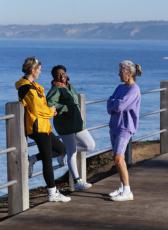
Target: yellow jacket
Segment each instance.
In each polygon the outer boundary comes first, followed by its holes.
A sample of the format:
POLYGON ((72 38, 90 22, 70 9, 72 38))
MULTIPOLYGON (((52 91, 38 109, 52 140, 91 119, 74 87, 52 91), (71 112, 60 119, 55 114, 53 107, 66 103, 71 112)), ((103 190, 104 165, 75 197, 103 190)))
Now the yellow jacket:
POLYGON ((35 82, 31 82, 25 78, 23 77, 17 82, 16 83, 16 88, 18 91, 19 99, 25 108, 25 127, 26 135, 29 135, 35 132, 42 133, 50 133, 52 129, 51 124, 49 119, 53 117, 54 116, 54 112, 51 108, 47 106, 46 98, 44 93, 44 89, 42 86, 35 82))

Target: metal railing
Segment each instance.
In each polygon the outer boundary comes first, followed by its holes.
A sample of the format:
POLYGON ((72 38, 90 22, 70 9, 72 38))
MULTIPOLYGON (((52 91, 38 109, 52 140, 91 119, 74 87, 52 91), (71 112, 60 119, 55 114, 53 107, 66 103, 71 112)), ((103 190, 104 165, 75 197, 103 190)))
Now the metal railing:
MULTIPOLYGON (((159 130, 149 132, 144 134, 144 135, 137 138, 134 138, 134 142, 143 140, 150 137, 160 134, 167 133, 167 129, 164 128, 159 130)), ((163 103, 161 109, 144 113, 145 114, 141 114, 140 119, 151 116, 156 114, 160 114, 168 111, 168 105, 167 107, 163 107, 164 104, 166 103, 163 103)), ((161 92, 159 93, 164 93, 168 91, 167 84, 166 87, 162 87, 158 89, 154 89, 142 92, 142 96, 147 94, 156 93, 161 92)), ((128 147, 127 145, 126 156, 127 165, 131 165, 132 163, 132 157, 131 144, 130 142, 128 147)), ((94 152, 89 155, 87 155, 87 158, 95 156, 100 154, 103 152, 112 150, 110 145, 104 149, 94 152)), ((89 101, 86 101, 86 105, 92 105, 94 104, 107 102, 107 98, 105 99, 101 99, 89 101)), ((107 127, 110 125, 107 123, 99 125, 96 125, 98 126, 88 128, 89 131, 97 130, 98 129, 107 127)), ((161 147, 162 149, 163 147, 163 143, 161 147)), ((132 143, 132 138, 131 141, 132 143)))
MULTIPOLYGON (((138 139, 134 139, 134 141, 137 141, 142 140, 151 136, 153 136, 167 131, 167 129, 162 129, 162 130, 146 133, 142 136, 137 138, 138 139)), ((146 117, 147 117, 164 112, 168 111, 167 110, 167 108, 164 108, 157 110, 144 113, 145 114, 141 114, 140 119, 146 117)), ((159 92, 163 92, 167 90, 166 88, 159 88, 161 89, 156 89, 150 90, 143 92, 142 91, 142 95, 153 93, 159 92)), ((106 99, 102 99, 89 101, 86 102, 86 105, 91 105, 104 102, 107 102, 107 97, 106 99)), ((107 127, 110 125, 107 123, 104 124, 98 125, 97 126, 88 128, 89 131, 91 131, 102 128, 107 127)), ((100 151, 99 150, 97 154, 100 154, 102 152, 100 151)), ((96 154, 96 153, 91 154, 95 156, 96 154)))
MULTIPOLYGON (((28 147, 25 136, 24 131, 24 110, 19 102, 12 102, 6 104, 6 116, 1 116, 0 120, 6 120, 7 144, 7 148, 3 150, 0 150, 0 154, 7 153, 7 159, 8 181, 6 184, 0 185, 0 188, 8 187, 8 200, 9 214, 15 214, 23 211, 29 208, 29 198, 28 175, 28 147)), ((155 114, 160 113, 160 130, 154 131, 147 133, 135 140, 138 141, 149 137, 150 136, 160 134, 160 149, 161 153, 165 153, 168 152, 168 100, 168 81, 162 81, 160 89, 156 89, 147 91, 141 94, 153 93, 160 92, 160 110, 152 111, 147 112, 141 115, 141 119, 143 117, 151 116, 155 114)), ((82 178, 86 181, 86 158, 92 157, 107 151, 111 150, 111 146, 92 153, 86 156, 86 152, 81 152, 78 156, 79 173, 82 178)), ((85 96, 81 94, 79 97, 81 108, 81 114, 84 121, 86 116, 86 110, 84 106, 99 103, 106 102, 106 99, 97 100, 93 101, 85 101, 85 96)), ((106 127, 109 124, 100 124, 96 126, 87 128, 90 131, 106 127)), ((71 177, 70 181, 70 185, 73 186, 73 181, 71 177)), ((41 172, 37 172, 34 176, 37 176, 41 174, 41 172)), ((29 143, 29 147, 35 144, 33 143, 29 143)), ((53 167, 57 169, 57 165, 53 167)))
POLYGON ((29 198, 28 175, 28 171, 27 150, 27 146, 24 129, 24 110, 22 106, 21 106, 19 102, 12 102, 5 105, 6 115, 0 117, 0 120, 6 120, 6 138, 7 148, 3 150, 0 150, 0 154, 7 153, 7 173, 8 179, 7 183, 0 185, 0 189, 8 188, 8 210, 9 216, 23 211, 29 208, 29 198))
MULTIPOLYGON (((0 189, 6 188, 13 185, 18 183, 18 181, 16 180, 12 180, 10 181, 6 182, 8 183, 0 184, 0 189)), ((15 148, 17 147, 11 147, 1 150, 0 151, 0 155, 3 154, 9 154, 17 149, 15 148)), ((15 115, 13 114, 9 114, 11 115, 0 116, 0 121, 4 120, 6 121, 10 119, 14 119, 15 115)))
MULTIPOLYGON (((168 130, 166 129, 161 129, 163 130, 153 131, 146 133, 142 136, 134 139, 134 141, 140 141, 149 137, 166 132, 168 130)), ((107 101, 107 97, 106 99, 101 99, 89 101, 85 101, 85 97, 84 96, 82 97, 81 95, 81 101, 84 106, 88 105, 92 105, 106 102, 107 101)), ((148 112, 141 114, 140 119, 142 118, 151 116, 160 113, 165 112, 168 110, 165 108, 161 108, 163 109, 148 112)), ((112 149, 111 146, 109 146, 107 147, 102 149, 91 153, 92 154, 86 155, 86 158, 89 158, 100 154, 104 152, 110 151, 112 149)), ((142 95, 153 93, 156 93, 166 91, 166 88, 162 88, 158 89, 155 89, 142 92, 142 95)), ((92 131, 103 128, 107 127, 110 125, 107 123, 103 124, 100 124, 96 126, 87 128, 90 131, 92 131)), ((131 152, 127 152, 127 164, 129 165, 132 163, 131 160, 132 159, 131 152)), ((32 177, 36 177, 37 176, 42 175, 42 172, 36 172, 38 173, 34 173, 32 177)), ((32 146, 36 145, 35 142, 31 142, 28 146, 32 146)), ((61 166, 58 165, 54 166, 54 168, 55 169, 61 168, 59 167, 61 166)), ((73 182, 71 177, 71 183, 70 181, 71 186, 73 187, 73 182)), ((130 148, 126 148, 130 151, 132 149, 130 148)), ((85 110, 83 116, 85 117, 85 110)), ((72 187, 72 190, 74 189, 72 187)), ((85 174, 84 172, 83 174, 85 174)))

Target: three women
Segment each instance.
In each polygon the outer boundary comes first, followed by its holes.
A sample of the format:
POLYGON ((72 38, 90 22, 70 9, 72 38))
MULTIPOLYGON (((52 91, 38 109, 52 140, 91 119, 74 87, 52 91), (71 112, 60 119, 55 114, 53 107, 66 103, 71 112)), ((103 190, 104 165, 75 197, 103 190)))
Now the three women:
MULTIPOLYGON (((41 63, 36 59, 32 57, 26 59, 23 65, 23 71, 25 74, 16 84, 20 100, 25 108, 25 126, 26 134, 31 138, 35 140, 40 152, 39 159, 42 159, 43 165, 43 173, 48 189, 48 195, 49 201, 61 201, 66 202, 72 199, 63 195, 55 188, 54 177, 52 166, 52 160, 53 150, 65 156, 64 144, 65 144, 69 169, 73 177, 76 190, 82 190, 90 188, 92 185, 82 180, 79 176, 76 159, 78 149, 85 151, 92 150, 95 148, 95 143, 92 137, 86 128, 81 116, 79 105, 78 96, 75 90, 69 81, 66 71, 66 67, 62 65, 54 66, 51 72, 53 79, 51 88, 47 95, 47 105, 43 87, 34 81, 37 80, 41 70, 41 63), (57 132, 63 140, 64 145, 58 140, 52 132, 49 119, 54 117, 54 126, 57 132)), ((114 201, 120 201, 133 200, 133 194, 130 188, 129 181, 129 177, 124 155, 128 142, 137 129, 139 120, 139 114, 141 97, 140 90, 136 82, 136 76, 141 75, 141 69, 140 65, 134 64, 132 61, 126 60, 119 64, 119 75, 121 80, 125 84, 120 84, 116 89, 111 97, 107 100, 107 112, 111 115, 110 122, 110 134, 112 146, 114 153, 114 160, 120 176, 121 185, 118 190, 110 193, 110 199, 114 201)))

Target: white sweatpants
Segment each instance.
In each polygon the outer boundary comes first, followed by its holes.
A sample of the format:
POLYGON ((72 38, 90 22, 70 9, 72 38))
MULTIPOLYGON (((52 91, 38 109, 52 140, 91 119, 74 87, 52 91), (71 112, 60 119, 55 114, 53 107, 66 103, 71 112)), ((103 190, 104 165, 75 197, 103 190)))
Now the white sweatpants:
POLYGON ((74 179, 79 178, 79 175, 77 167, 77 161, 76 156, 77 158, 77 152, 86 151, 91 151, 95 149, 95 142, 93 138, 87 129, 86 129, 76 133, 74 133, 66 135, 60 135, 66 148, 67 156, 67 161, 70 172, 71 172, 74 179))

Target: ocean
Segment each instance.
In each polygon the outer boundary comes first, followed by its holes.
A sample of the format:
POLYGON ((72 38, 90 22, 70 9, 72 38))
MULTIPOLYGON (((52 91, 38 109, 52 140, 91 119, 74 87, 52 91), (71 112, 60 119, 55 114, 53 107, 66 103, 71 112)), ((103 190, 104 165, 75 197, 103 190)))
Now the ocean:
MULTIPOLYGON (((118 75, 118 66, 119 62, 125 59, 130 59, 142 65, 143 75, 136 80, 140 87, 142 92, 160 87, 160 80, 168 80, 168 41, 131 41, 119 40, 115 41, 104 40, 100 41, 72 40, 64 40, 60 41, 54 40, 0 40, 0 115, 4 115, 4 109, 5 103, 17 100, 17 93, 15 89, 15 82, 23 75, 21 71, 24 59, 29 56, 36 56, 42 63, 42 72, 38 82, 44 86, 46 92, 50 89, 51 76, 50 72, 53 65, 62 64, 67 67, 67 72, 71 82, 79 93, 84 93, 87 101, 93 100, 104 99, 108 98, 113 92, 116 86, 120 83, 118 75)), ((109 117, 106 111, 106 102, 87 106, 87 128, 101 124, 108 123, 109 117)), ((159 93, 142 95, 142 99, 141 114, 159 109, 159 102, 160 98, 159 93)), ((153 130, 159 130, 159 114, 151 117, 141 119, 139 129, 135 138, 153 130)), ((110 146, 108 127, 92 131, 92 134, 96 141, 96 151, 110 146)), ((0 156, 0 183, 6 182, 6 154, 0 156)), ((0 121, 0 149, 4 149, 6 145, 5 121, 0 121)), ((44 185, 43 177, 37 177, 30 180, 30 188, 40 185, 44 185)), ((59 177, 66 170, 61 168, 54 176, 59 177)), ((30 155, 38 151, 36 148, 32 148, 28 151, 30 155)), ((40 161, 36 166, 37 171, 42 168, 40 161)), ((158 139, 159 135, 148 138, 149 139, 158 139)), ((0 191, 1 195, 5 191, 0 191)))

